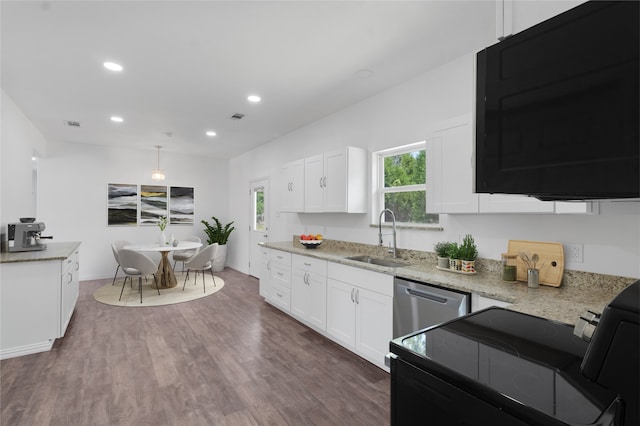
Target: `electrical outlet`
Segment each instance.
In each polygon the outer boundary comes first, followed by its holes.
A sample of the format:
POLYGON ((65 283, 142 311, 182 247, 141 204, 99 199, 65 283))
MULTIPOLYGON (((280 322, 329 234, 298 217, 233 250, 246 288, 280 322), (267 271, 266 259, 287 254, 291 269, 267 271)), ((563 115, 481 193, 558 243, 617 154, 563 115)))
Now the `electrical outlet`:
POLYGON ((579 243, 565 243, 565 258, 567 262, 572 263, 583 263, 583 244, 579 243))

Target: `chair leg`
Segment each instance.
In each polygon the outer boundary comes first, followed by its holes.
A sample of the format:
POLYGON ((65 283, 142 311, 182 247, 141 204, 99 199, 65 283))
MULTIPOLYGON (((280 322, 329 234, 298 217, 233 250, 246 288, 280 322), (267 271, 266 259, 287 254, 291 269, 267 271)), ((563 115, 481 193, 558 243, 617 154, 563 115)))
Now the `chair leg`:
POLYGON ((213 273, 212 268, 210 271, 213 281, 214 287, 216 287, 215 281, 215 277, 213 273))
POLYGON ((183 285, 183 291, 184 291, 186 284, 186 282, 188 278, 189 274, 189 270, 187 270, 187 274, 185 275, 185 279, 183 285))
POLYGON ((139 276, 139 285, 140 299, 140 303, 142 303, 142 276, 139 276))
POLYGON ((157 285, 157 281, 156 276, 157 275, 153 274, 154 280, 155 283, 156 281, 156 286, 158 293, 158 295, 160 295, 159 286, 157 285))
POLYGON ((125 275, 125 281, 124 279, 123 285, 121 291, 120 298, 119 296, 119 300, 120 302, 123 292, 124 288, 126 284, 127 275, 126 277, 125 275))
POLYGON ((173 269, 175 272, 176 263, 177 265, 177 261, 178 260, 174 261, 173 269))
POLYGON ((112 287, 115 283, 115 282, 119 268, 120 268, 120 266, 118 263, 117 267, 114 277, 112 284, 112 287))

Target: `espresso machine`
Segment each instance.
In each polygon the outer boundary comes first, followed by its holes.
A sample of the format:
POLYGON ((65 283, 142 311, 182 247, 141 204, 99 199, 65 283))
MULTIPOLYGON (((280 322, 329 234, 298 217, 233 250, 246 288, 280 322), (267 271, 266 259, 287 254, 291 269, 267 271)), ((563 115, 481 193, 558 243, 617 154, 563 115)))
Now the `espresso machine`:
POLYGON ((8 224, 8 252, 15 252, 46 250, 46 244, 41 243, 40 240, 46 238, 52 239, 52 237, 42 237, 40 233, 46 229, 44 222, 36 222, 26 223, 22 222, 20 223, 12 223, 8 224))

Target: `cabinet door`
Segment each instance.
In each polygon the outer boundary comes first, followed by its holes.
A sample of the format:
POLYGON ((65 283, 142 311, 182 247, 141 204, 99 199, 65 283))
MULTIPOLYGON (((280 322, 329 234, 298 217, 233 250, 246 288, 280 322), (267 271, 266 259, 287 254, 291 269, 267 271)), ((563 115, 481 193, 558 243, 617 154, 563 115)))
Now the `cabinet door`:
POLYGON ((340 344, 349 348, 355 348, 355 288, 351 285, 329 278, 327 280, 327 334, 340 344))
POLYGON ((308 281, 308 311, 307 320, 316 327, 324 331, 326 330, 327 304, 327 276, 309 273, 307 281, 308 281))
POLYGON ((329 152, 324 154, 324 168, 325 172, 323 181, 324 185, 325 198, 324 211, 329 212, 347 212, 347 188, 348 184, 347 179, 347 158, 345 150, 329 152))
POLYGON ((261 264, 260 269, 259 290, 259 294, 266 299, 268 299, 271 291, 270 278, 271 273, 270 268, 270 250, 266 248, 261 248, 261 264))
POLYGON ((326 181, 324 170, 324 164, 323 156, 322 154, 304 159, 305 186, 304 197, 305 201, 304 212, 320 212, 324 211, 324 197, 325 193, 324 188, 324 181, 326 181))
POLYGON ((393 308, 392 297, 384 295, 361 288, 357 288, 355 297, 356 307, 356 350, 373 362, 379 365, 384 363, 384 357, 388 352, 389 342, 392 338, 393 308))
POLYGON ((282 167, 281 172, 280 185, 281 207, 281 211, 288 212, 300 212, 304 211, 304 163, 302 159, 294 162, 289 163, 282 167))
POLYGON ((308 272, 300 269, 294 269, 292 274, 291 291, 291 313, 303 320, 308 320, 309 289, 309 285, 307 283, 308 272))
POLYGON ((326 181, 324 181, 325 199, 324 211, 329 212, 364 213, 368 211, 367 199, 368 179, 368 164, 369 160, 367 150, 359 147, 348 147, 343 150, 325 153, 324 162, 326 181))
POLYGON ((75 252, 73 255, 61 261, 62 263, 61 288, 61 295, 60 299, 61 303, 58 337, 63 337, 73 314, 79 293, 79 253, 75 252))
POLYGON ((426 182, 427 188, 426 209, 428 213, 478 213, 478 196, 474 192, 473 184, 474 180, 473 173, 475 166, 473 162, 473 137, 470 114, 441 123, 426 141, 426 182))

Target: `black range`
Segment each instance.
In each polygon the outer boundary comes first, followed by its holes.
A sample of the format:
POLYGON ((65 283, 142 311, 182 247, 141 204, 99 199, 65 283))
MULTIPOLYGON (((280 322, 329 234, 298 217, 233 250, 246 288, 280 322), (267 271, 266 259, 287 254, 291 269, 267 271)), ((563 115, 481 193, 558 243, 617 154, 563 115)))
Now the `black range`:
MULTIPOLYGON (((621 321, 613 327, 600 323, 591 341, 611 348, 604 357, 587 342, 574 335, 572 326, 500 308, 491 308, 393 340, 390 344, 391 390, 391 425, 460 425, 637 425, 638 401, 638 282, 617 296, 607 308, 615 307, 616 300, 631 301, 631 312, 624 310, 621 321), (617 340, 624 341, 623 358, 618 357, 608 335, 619 333, 621 323, 632 333, 617 340), (616 389, 616 381, 632 383, 623 393, 616 389), (595 372, 586 377, 583 364, 590 364, 586 366, 595 372), (600 383, 603 374, 608 377, 606 386, 600 383), (588 351, 594 353, 589 361, 588 351)), ((609 318, 620 317, 610 313, 609 318)))

